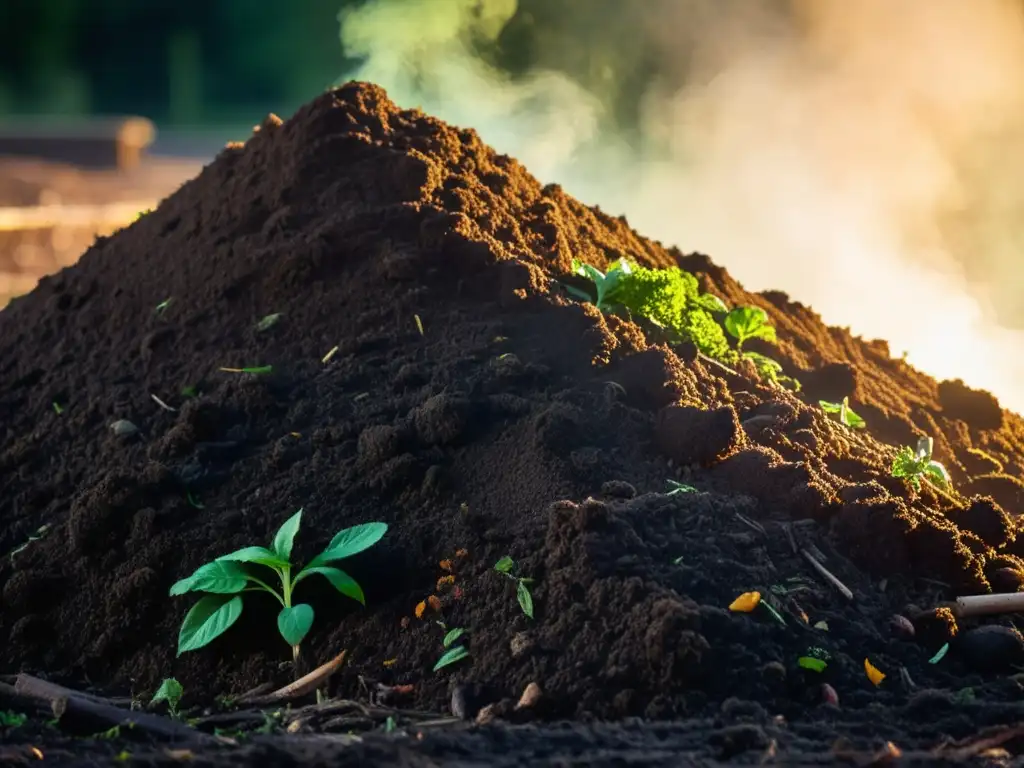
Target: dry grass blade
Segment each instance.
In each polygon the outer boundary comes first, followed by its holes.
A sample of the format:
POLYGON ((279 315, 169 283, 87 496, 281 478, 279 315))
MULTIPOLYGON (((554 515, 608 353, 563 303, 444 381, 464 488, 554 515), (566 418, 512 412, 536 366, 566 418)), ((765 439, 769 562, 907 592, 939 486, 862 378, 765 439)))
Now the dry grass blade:
POLYGON ((266 695, 240 698, 237 703, 246 704, 271 704, 301 697, 311 693, 321 686, 343 665, 346 651, 342 651, 339 655, 296 681, 266 695))

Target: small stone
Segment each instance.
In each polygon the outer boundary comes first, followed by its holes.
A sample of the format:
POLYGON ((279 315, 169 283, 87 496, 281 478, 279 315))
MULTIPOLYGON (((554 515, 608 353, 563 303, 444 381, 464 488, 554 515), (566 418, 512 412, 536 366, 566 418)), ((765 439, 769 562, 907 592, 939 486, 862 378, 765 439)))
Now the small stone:
POLYGON ((480 710, 477 714, 474 722, 478 725, 485 725, 497 719, 497 704, 492 703, 487 705, 480 710))
POLYGON ((954 647, 957 653, 974 669, 979 672, 996 672, 1013 665, 1024 662, 1024 638, 1015 628, 998 625, 986 625, 964 632, 956 639, 954 647))
POLYGON ((453 716, 462 719, 468 719, 468 703, 469 691, 465 685, 459 684, 454 687, 452 692, 450 706, 453 716))
POLYGON ((838 695, 834 688, 829 683, 822 683, 821 690, 822 700, 824 704, 839 707, 839 700, 838 695))
POLYGON ((1021 591, 1021 587, 1024 582, 1024 573, 1015 568, 1009 567, 1004 567, 998 569, 992 573, 989 579, 990 584, 994 593, 1015 593, 1021 591))
POLYGON ((904 616, 896 614, 891 617, 889 626, 892 634, 901 639, 909 640, 914 638, 915 634, 915 628, 911 621, 904 616))
POLYGON ((785 665, 777 661, 773 661, 767 663, 761 667, 760 671, 762 675, 769 684, 777 685, 783 683, 787 676, 787 671, 785 665))
POLYGON ((118 437, 126 437, 138 433, 138 427, 130 421, 121 419, 110 424, 110 428, 118 437))
POLYGON ((534 646, 534 641, 527 631, 522 631, 515 634, 510 641, 510 651, 513 658, 518 658, 530 652, 534 646))
POLYGON ((515 708, 517 710, 527 708, 531 708, 537 704, 543 695, 540 686, 535 682, 530 682, 524 690, 515 708))

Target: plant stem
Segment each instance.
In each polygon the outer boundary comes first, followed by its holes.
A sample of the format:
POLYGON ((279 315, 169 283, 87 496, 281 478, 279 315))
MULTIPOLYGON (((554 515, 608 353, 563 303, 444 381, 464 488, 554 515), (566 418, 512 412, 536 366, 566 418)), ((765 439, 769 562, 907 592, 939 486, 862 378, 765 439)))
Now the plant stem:
POLYGON ((247 578, 257 584, 272 595, 284 606, 286 603, 280 594, 273 588, 260 579, 251 575, 247 575, 247 578))

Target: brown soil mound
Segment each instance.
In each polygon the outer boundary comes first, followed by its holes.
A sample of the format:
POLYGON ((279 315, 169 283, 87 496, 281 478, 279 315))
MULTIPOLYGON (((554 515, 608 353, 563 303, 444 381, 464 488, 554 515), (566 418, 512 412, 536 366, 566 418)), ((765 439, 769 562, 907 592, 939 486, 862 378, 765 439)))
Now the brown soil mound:
MULTIPOLYGON (((515 695, 534 679, 545 689, 545 716, 666 717, 712 712, 733 696, 795 718, 820 706, 820 682, 830 681, 848 707, 904 705, 899 666, 926 688, 980 684, 966 653, 929 666, 943 633, 920 642, 891 639, 888 616, 963 591, 988 591, 995 573, 1023 569, 1016 516, 1024 450, 1024 421, 957 383, 943 386, 891 356, 885 343, 859 340, 779 293, 750 294, 702 255, 687 256, 640 237, 627 224, 536 182, 515 160, 495 154, 474 134, 391 104, 378 87, 352 83, 317 99, 285 123, 270 117, 245 145, 230 146, 195 179, 134 225, 98 242, 81 259, 0 314, 0 503, 3 509, 0 552, 16 550, 46 524, 44 534, 1 562, 0 669, 44 670, 61 678, 145 691, 172 673, 198 698, 245 690, 277 674, 290 652, 275 631, 273 604, 256 596, 235 628, 205 650, 174 658, 178 625, 190 601, 168 597, 169 585, 216 555, 268 540, 285 517, 306 508, 296 552, 308 558, 343 526, 380 519, 391 524, 386 538, 347 567, 366 589, 367 609, 334 597, 326 584, 306 583, 318 619, 304 647, 307 665, 347 648, 352 658, 336 689, 355 695, 359 677, 416 685, 408 704, 442 709, 453 681, 473 682, 479 703, 515 695), (806 388, 799 397, 760 381, 752 367, 732 374, 665 345, 651 344, 637 325, 568 298, 558 283, 574 256, 601 267, 622 256, 650 266, 682 265, 729 303, 763 306, 779 330, 780 344, 772 353, 806 388), (888 476, 894 448, 929 434, 959 488, 976 476, 989 495, 955 502, 888 476), (435 674, 443 631, 412 608, 432 593, 450 558, 459 592, 445 591, 444 621, 467 629, 471 658, 435 674), (513 586, 490 567, 508 553, 533 580, 536 620, 522 616, 513 586), (816 579, 790 541, 828 554, 827 566, 857 593, 853 604, 816 579), (847 397, 869 425, 865 435, 830 421, 816 402, 847 397), (782 619, 726 610, 738 593, 756 589, 772 597, 782 619), (824 678, 795 666, 810 645, 825 647, 833 658, 824 678), (890 674, 878 689, 864 678, 864 657, 890 674), (664 495, 669 478, 695 485, 699 492, 664 495), (138 435, 116 436, 109 425, 122 418, 136 424, 138 435), (269 365, 270 375, 239 375, 220 368, 269 365), (280 312, 278 324, 258 332, 258 319, 280 312)), ((921 705, 919 722, 939 723, 944 717, 921 705)))

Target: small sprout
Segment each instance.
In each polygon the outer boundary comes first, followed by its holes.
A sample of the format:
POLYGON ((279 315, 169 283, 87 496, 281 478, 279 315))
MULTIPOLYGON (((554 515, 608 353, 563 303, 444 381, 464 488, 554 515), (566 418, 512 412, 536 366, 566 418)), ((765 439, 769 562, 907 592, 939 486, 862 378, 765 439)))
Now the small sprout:
POLYGON ((389 715, 386 719, 384 729, 385 733, 392 733, 396 728, 396 722, 393 716, 389 715))
POLYGON ((219 370, 223 372, 234 373, 241 373, 257 375, 264 374, 270 374, 273 370, 273 366, 267 365, 268 366, 246 367, 241 368, 221 367, 219 370))
MULTIPOLYGON (((783 626, 786 626, 786 621, 774 606, 769 601, 765 600, 760 603, 772 616, 775 620, 783 626)), ((805 622, 806 624, 806 616, 804 616, 805 622)))
POLYGON ((465 628, 454 628, 446 633, 443 639, 443 648, 450 648, 453 643, 465 634, 465 628))
MULTIPOLYGON (((596 298, 595 305, 602 311, 609 309, 613 305, 617 293, 621 287, 623 278, 631 274, 633 270, 630 264, 623 260, 615 262, 606 274, 596 268, 573 258, 572 265, 572 270, 575 275, 587 278, 594 283, 596 290, 596 298)), ((572 286, 565 286, 569 293, 577 298, 588 302, 592 300, 589 294, 572 286)))
POLYGON ((532 583, 533 579, 516 576, 512 573, 515 569, 515 561, 509 556, 503 556, 494 566, 494 570, 501 574, 506 576, 516 582, 517 586, 517 600, 524 614, 530 619, 534 619, 534 607, 532 595, 529 589, 528 584, 532 583))
POLYGON ((265 316, 256 324, 255 329, 258 332, 263 332, 269 330, 277 324, 283 315, 280 313, 273 313, 265 316))
POLYGON ((183 695, 183 688, 179 682, 174 678, 167 678, 162 681, 160 686, 153 696, 150 703, 152 705, 163 701, 167 702, 168 710, 173 718, 178 716, 178 705, 183 695))
POLYGON ((293 576, 292 550, 295 536, 300 528, 301 509, 281 525, 275 536, 271 548, 249 546, 220 557, 202 566, 191 575, 173 584, 169 594, 177 596, 192 592, 210 593, 199 600, 186 615, 179 632, 178 655, 204 647, 231 627, 241 615, 243 606, 241 592, 266 591, 282 605, 277 620, 278 632, 293 649, 293 661, 298 659, 300 644, 311 628, 314 618, 313 608, 307 604, 294 604, 292 600, 295 587, 308 576, 321 575, 340 593, 365 605, 363 590, 355 580, 341 569, 327 565, 363 551, 378 542, 387 531, 387 524, 378 522, 359 525, 339 531, 324 550, 293 576), (248 566, 260 566, 270 569, 280 581, 280 591, 249 571, 248 566))
POLYGON ((929 659, 929 663, 934 665, 939 663, 946 655, 949 649, 949 643, 947 642, 929 659))
POLYGON ((919 439, 916 451, 907 446, 900 449, 893 463, 891 470, 891 476, 899 478, 905 478, 916 491, 920 492, 922 479, 944 491, 952 489, 949 473, 942 464, 932 459, 933 441, 931 437, 923 437, 919 439))
POLYGON ((201 510, 205 509, 205 505, 199 502, 194 496, 191 491, 186 491, 186 498, 188 502, 193 508, 201 510))
POLYGON ((864 664, 864 669, 869 680, 876 686, 880 685, 886 676, 885 674, 871 664, 871 662, 865 657, 864 664))
POLYGON ((839 421, 849 427, 858 429, 862 429, 866 427, 866 421, 852 410, 849 406, 849 397, 844 397, 842 403, 834 403, 823 400, 819 400, 819 404, 826 413, 839 415, 839 421))
POLYGON ((0 727, 9 728, 16 728, 22 726, 27 722, 28 718, 25 714, 9 710, 0 710, 0 727))
POLYGON ((698 492, 698 489, 691 485, 677 482, 670 479, 666 481, 668 483, 670 490, 665 495, 669 496, 681 493, 694 493, 698 492))
POLYGON ((740 612, 749 613, 753 611, 761 601, 761 594, 757 591, 750 591, 742 594, 733 601, 729 606, 729 610, 735 612, 740 612))
POLYGON ((339 346, 335 345, 322 359, 322 364, 327 364, 335 355, 339 351, 339 346))
POLYGON ((168 298, 156 305, 154 312, 156 314, 162 314, 168 307, 172 302, 173 298, 168 298))
POLYGON ((53 401, 52 404, 53 409, 57 415, 61 415, 64 411, 64 409, 57 401, 53 401))
POLYGON ((685 558, 685 556, 679 556, 675 558, 672 560, 673 564, 678 565, 682 564, 685 558))
POLYGON ((39 527, 33 535, 30 535, 26 541, 17 547, 10 551, 9 556, 12 565, 13 565, 15 556, 26 550, 32 542, 41 540, 48 532, 50 527, 47 523, 39 527))
POLYGON ((460 645, 449 649, 443 654, 433 667, 433 671, 436 672, 443 668, 462 660, 466 658, 470 655, 465 646, 460 645))
POLYGON ((415 313, 414 318, 420 336, 424 336, 424 327, 421 319, 419 315, 415 313))
POLYGON ((757 338, 773 343, 777 341, 775 328, 770 323, 767 313, 761 308, 746 306, 735 308, 726 315, 723 323, 727 332, 737 340, 737 347, 741 349, 746 340, 757 338))
POLYGON ((193 398, 198 396, 198 389, 194 386, 186 386, 182 388, 181 393, 182 396, 188 398, 193 398))

